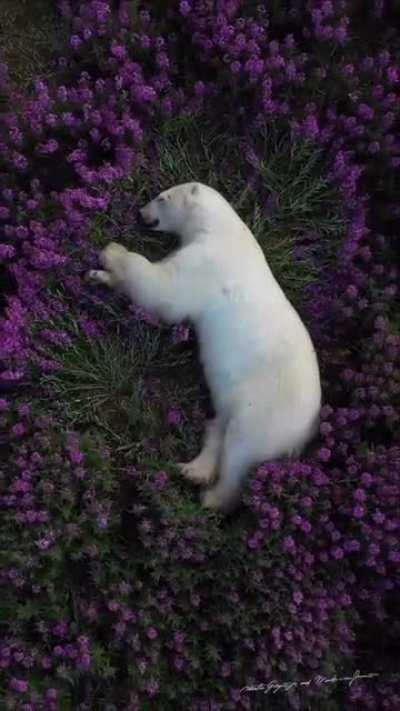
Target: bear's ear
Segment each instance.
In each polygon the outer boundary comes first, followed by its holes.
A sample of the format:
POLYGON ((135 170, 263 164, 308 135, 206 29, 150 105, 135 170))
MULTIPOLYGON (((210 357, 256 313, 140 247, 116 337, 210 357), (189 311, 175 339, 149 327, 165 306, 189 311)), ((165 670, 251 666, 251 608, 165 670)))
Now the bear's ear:
POLYGON ((195 183, 191 189, 191 194, 192 196, 196 196, 199 192, 199 185, 195 183))

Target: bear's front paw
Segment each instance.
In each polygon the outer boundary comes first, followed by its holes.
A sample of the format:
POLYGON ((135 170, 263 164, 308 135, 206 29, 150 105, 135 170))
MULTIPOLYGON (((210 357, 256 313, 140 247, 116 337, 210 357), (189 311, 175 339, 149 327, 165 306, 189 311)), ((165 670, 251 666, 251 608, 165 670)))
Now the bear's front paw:
POLYGON ((128 251, 124 246, 119 244, 115 242, 111 242, 104 248, 100 254, 100 262, 107 270, 112 271, 115 264, 116 260, 120 260, 128 251))
POLYGON ((114 281, 111 274, 105 271, 101 270, 89 270, 85 275, 85 281, 99 284, 103 284, 110 287, 114 285, 114 281))

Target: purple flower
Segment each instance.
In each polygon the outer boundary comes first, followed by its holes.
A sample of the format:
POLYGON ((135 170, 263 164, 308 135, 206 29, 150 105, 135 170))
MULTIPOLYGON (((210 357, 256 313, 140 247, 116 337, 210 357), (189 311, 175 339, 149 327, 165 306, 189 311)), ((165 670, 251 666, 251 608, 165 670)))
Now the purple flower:
POLYGON ((59 147, 59 145, 57 141, 53 139, 51 139, 45 143, 41 144, 38 146, 38 150, 41 154, 46 155, 50 155, 58 151, 59 147))
POLYGON ((191 12, 191 7, 190 3, 185 0, 182 0, 179 4, 179 10, 182 16, 183 14, 184 18, 186 16, 191 12))
POLYGON ((318 456, 321 461, 326 462, 330 460, 331 456, 331 450, 327 448, 321 448, 318 452, 318 456))
POLYGON ((296 551, 296 545, 294 539, 290 536, 288 536, 284 538, 283 543, 283 547, 285 551, 290 552, 292 553, 296 551))
POLYGON ((82 39, 77 35, 75 35, 71 37, 70 42, 71 46, 76 50, 80 47, 82 43, 82 39))
POLYGON ((169 477, 167 473, 163 471, 159 471, 154 480, 155 485, 158 490, 162 490, 168 485, 169 481, 169 477))
POLYGON ((28 690, 28 682, 24 680, 13 678, 10 682, 10 688, 15 691, 21 693, 26 693, 28 690))
POLYGON ((92 662, 91 657, 88 653, 80 655, 78 662, 79 663, 79 667, 83 670, 89 670, 91 667, 92 662))
POLYGON ((4 261, 9 260, 15 257, 16 251, 14 247, 11 245, 3 244, 1 245, 0 246, 0 261, 4 261))
POLYGON ((64 638, 67 636, 69 630, 68 625, 66 622, 59 622, 58 624, 54 626, 52 631, 54 635, 64 638))
POLYGON ((293 599, 296 604, 296 605, 300 605, 303 600, 303 593, 302 595, 301 591, 296 591, 293 595, 293 599))
POLYGON ((159 691, 159 683, 153 680, 150 680, 146 685, 146 690, 150 697, 152 697, 156 695, 159 691))
POLYGON ((97 524, 100 529, 106 529, 108 526, 109 521, 108 519, 108 515, 106 514, 99 514, 101 515, 97 516, 97 524))
POLYGON ((182 424, 183 420, 183 416, 182 411, 177 408, 171 408, 168 412, 167 417, 167 421, 168 425, 175 427, 179 427, 182 424))
POLYGON ((259 537, 253 536, 248 538, 247 544, 250 549, 255 550, 259 548, 261 544, 259 537))
POLYGON ((15 438, 16 437, 22 437, 25 433, 26 429, 24 424, 22 423, 17 423, 12 427, 11 431, 15 438))
POLYGON ((365 501, 366 499, 366 493, 361 489, 356 489, 354 492, 354 498, 356 501, 361 503, 365 501))
POLYGON ((111 52, 113 56, 120 60, 122 60, 126 58, 127 54, 125 47, 121 45, 117 45, 116 43, 113 43, 111 47, 111 52))
POLYGON ((46 550, 52 545, 52 541, 51 538, 45 537, 40 539, 39 539, 36 544, 40 550, 46 550))
POLYGON ((185 342, 189 340, 190 332, 189 328, 185 326, 181 325, 179 325, 174 327, 172 331, 172 335, 173 343, 176 344, 183 342, 185 342))
POLYGON ((331 550, 331 554, 334 559, 339 560, 343 558, 344 557, 344 553, 342 548, 340 547, 336 547, 332 549, 331 550))
POLYGON ((357 505, 353 510, 353 514, 355 518, 360 519, 364 516, 365 512, 365 510, 363 506, 357 505))
POLYGON ((56 701, 58 698, 58 693, 57 689, 53 688, 48 688, 45 693, 46 698, 51 701, 56 701))

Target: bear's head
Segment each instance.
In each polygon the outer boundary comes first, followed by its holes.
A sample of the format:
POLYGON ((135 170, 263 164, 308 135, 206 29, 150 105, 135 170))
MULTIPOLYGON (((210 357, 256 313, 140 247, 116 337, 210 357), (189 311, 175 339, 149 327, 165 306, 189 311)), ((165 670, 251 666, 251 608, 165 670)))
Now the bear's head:
POLYGON ((198 183, 186 183, 171 188, 163 192, 157 197, 151 201, 140 210, 141 218, 144 224, 152 230, 171 233, 180 235, 197 205, 201 187, 198 183))
POLYGON ((227 207, 231 209, 229 205, 221 195, 212 188, 197 182, 192 182, 175 186, 163 192, 140 210, 141 218, 144 224, 152 230, 171 233, 179 236, 185 240, 191 238, 192 233, 205 227, 212 215, 217 212, 221 215, 221 210, 227 207))

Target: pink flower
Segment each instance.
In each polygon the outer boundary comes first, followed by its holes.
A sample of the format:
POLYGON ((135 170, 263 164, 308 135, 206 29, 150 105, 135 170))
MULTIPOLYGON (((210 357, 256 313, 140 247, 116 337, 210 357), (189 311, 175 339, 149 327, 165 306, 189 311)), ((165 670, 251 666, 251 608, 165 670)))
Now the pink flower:
POLYGON ((168 411, 167 418, 167 424, 173 427, 178 427, 182 424, 183 420, 183 416, 182 411, 177 408, 173 408, 168 411))
POLYGON ((13 678, 10 682, 10 688, 15 691, 19 693, 26 693, 28 690, 28 684, 29 683, 24 680, 13 678))
POLYGON ((159 490, 163 490, 167 485, 169 481, 169 477, 167 473, 163 471, 160 471, 156 476, 154 480, 156 488, 159 490))

